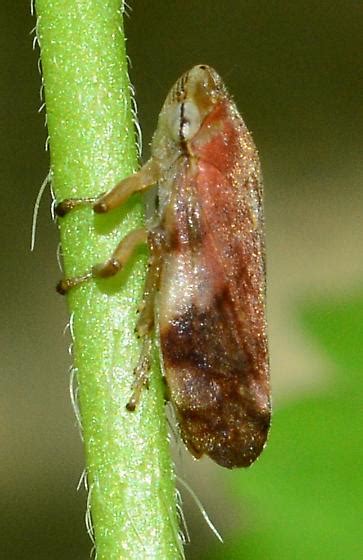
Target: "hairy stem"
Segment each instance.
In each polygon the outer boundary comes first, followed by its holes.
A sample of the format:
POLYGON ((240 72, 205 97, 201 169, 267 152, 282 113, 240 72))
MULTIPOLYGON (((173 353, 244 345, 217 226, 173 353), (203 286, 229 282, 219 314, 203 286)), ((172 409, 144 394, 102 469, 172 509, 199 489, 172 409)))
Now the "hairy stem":
MULTIPOLYGON (((141 249, 122 273, 112 280, 91 281, 71 291, 68 302, 72 318, 74 342, 74 366, 79 387, 79 398, 89 486, 89 499, 98 560, 143 559, 176 559, 182 555, 178 532, 173 473, 168 446, 161 377, 156 367, 151 375, 150 389, 144 391, 137 412, 131 413, 124 408, 130 396, 134 369, 140 348, 134 333, 137 306, 141 299, 147 255, 145 249, 141 249)), ((137 160, 120 0, 36 0, 37 30, 41 51, 51 155, 52 184, 57 199, 94 196, 110 188, 118 180, 135 171, 137 160)), ((89 208, 77 209, 59 221, 65 272, 66 276, 77 275, 87 270, 95 263, 107 259, 119 240, 131 229, 143 224, 143 208, 141 199, 135 196, 121 209, 104 216, 94 216, 89 208)))

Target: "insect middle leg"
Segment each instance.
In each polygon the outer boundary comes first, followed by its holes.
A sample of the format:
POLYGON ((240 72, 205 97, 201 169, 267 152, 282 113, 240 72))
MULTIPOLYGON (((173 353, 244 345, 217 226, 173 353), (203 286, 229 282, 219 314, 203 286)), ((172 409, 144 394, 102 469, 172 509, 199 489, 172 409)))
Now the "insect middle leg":
POLYGON ((93 209, 96 213, 105 213, 119 206, 129 198, 133 193, 145 190, 153 185, 158 181, 160 174, 160 169, 159 165, 155 159, 151 158, 141 168, 138 172, 125 178, 117 184, 109 191, 97 197, 83 198, 76 198, 66 199, 57 204, 55 211, 58 217, 63 217, 72 210, 79 207, 87 205, 91 205, 93 209))
POLYGON ((134 251, 139 244, 147 243, 148 233, 145 228, 141 228, 132 231, 123 238, 112 255, 111 258, 104 262, 93 266, 92 269, 82 275, 70 278, 63 279, 58 283, 56 288, 58 292, 63 295, 67 293, 72 288, 93 278, 105 278, 113 276, 119 272, 126 264, 134 251))

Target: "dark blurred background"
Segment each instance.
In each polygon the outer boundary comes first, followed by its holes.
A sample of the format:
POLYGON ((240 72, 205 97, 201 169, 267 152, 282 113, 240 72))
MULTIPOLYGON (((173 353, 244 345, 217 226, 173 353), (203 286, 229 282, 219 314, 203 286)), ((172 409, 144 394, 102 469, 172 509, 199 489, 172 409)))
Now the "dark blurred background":
MULTIPOLYGON (((159 110, 169 87, 181 73, 198 62, 215 66, 232 92, 260 151, 265 176, 268 265, 268 306, 275 416, 269 445, 258 463, 247 471, 226 472, 206 460, 196 463, 184 454, 178 461, 178 473, 193 489, 227 542, 223 547, 214 538, 197 507, 181 487, 192 542, 186 550, 187 559, 286 560, 325 558, 351 560, 363 557, 361 527, 363 495, 362 486, 361 398, 363 363, 363 279, 362 100, 362 7, 358 1, 230 1, 218 2, 130 2, 132 10, 126 22, 128 53, 132 61, 131 78, 135 85, 146 158, 159 110)), ((0 425, 0 548, 3 558, 37 560, 87 559, 91 547, 83 522, 86 495, 75 490, 83 467, 82 448, 69 398, 67 339, 62 333, 67 317, 64 301, 55 294, 54 286, 60 275, 56 259, 57 231, 50 218, 48 193, 41 204, 35 253, 29 253, 32 208, 40 186, 49 169, 49 158, 45 150, 44 112, 38 115, 40 79, 37 69, 38 49, 32 50, 34 19, 30 15, 28 2, 1 1, 1 136, 0 140, 2 293, 0 425)))

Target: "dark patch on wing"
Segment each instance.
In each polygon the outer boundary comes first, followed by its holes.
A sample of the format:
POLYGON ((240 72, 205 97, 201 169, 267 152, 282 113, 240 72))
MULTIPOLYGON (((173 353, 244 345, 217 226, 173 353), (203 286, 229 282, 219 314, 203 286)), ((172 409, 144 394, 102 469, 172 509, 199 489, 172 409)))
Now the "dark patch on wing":
POLYGON ((247 466, 260 454, 267 437, 270 415, 268 396, 268 388, 264 380, 266 372, 261 361, 262 356, 266 363, 266 350, 264 338, 249 344, 242 338, 227 289, 214 298, 214 302, 208 309, 201 311, 194 304, 183 316, 175 318, 168 327, 160 333, 163 356, 167 380, 171 393, 171 399, 175 404, 183 438, 187 446, 195 456, 199 457, 205 453, 218 463, 226 467, 247 466), (247 348, 254 348, 257 354, 251 355, 247 348), (256 388, 262 378, 262 390, 256 388))
MULTIPOLYGON (((216 296, 212 305, 201 311, 193 304, 182 317, 177 317, 172 321, 168 330, 162 334, 164 362, 171 366, 191 366, 196 368, 205 369, 210 372, 214 371, 221 375, 225 375, 240 368, 246 359, 243 349, 237 346, 234 337, 230 335, 233 330, 233 324, 229 325, 230 332, 226 330, 226 326, 221 319, 221 309, 223 299, 227 305, 227 294, 221 294, 216 296)), ((228 314, 227 310, 223 309, 224 315, 228 314)))

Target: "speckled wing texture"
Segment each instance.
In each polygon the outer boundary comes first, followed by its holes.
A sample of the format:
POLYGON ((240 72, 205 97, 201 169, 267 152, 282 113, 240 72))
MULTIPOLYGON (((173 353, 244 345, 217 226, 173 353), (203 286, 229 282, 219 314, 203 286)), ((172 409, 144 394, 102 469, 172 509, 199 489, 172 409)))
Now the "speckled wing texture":
POLYGON ((268 367, 265 316, 265 279, 261 177, 258 155, 248 130, 230 99, 223 99, 206 119, 188 147, 188 151, 176 161, 169 174, 171 198, 164 216, 163 228, 166 233, 166 248, 162 266, 159 299, 159 318, 161 353, 171 401, 175 406, 184 442, 195 457, 207 454, 220 465, 230 468, 250 465, 261 452, 266 440, 270 418, 268 367))

